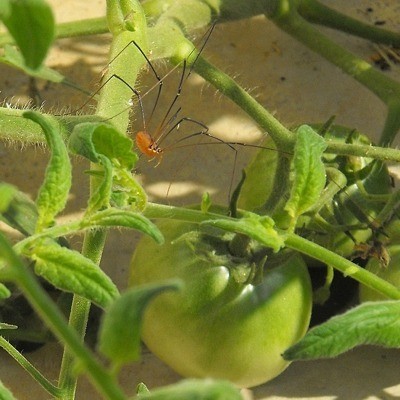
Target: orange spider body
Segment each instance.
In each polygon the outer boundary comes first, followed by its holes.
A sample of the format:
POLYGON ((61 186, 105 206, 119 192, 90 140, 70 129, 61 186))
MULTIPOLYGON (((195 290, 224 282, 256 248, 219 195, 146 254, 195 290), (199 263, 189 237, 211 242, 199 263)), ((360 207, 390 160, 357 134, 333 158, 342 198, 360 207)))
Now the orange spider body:
POLYGON ((157 143, 147 131, 138 131, 136 134, 136 145, 140 151, 140 152, 150 158, 162 158, 163 149, 159 147, 157 143))

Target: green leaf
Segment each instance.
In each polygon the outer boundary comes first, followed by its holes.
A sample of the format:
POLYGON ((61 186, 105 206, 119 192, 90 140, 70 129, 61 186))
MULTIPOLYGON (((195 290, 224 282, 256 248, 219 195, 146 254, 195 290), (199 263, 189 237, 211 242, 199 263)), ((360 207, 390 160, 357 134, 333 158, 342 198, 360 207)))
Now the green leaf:
POLYGON ((29 75, 33 77, 42 79, 57 83, 67 82, 66 78, 61 74, 59 72, 44 65, 39 66, 37 69, 33 70, 26 66, 25 61, 23 57, 19 51, 14 47, 9 45, 4 45, 4 56, 0 57, 0 61, 8 65, 18 69, 29 75))
POLYGON ((0 18, 14 39, 21 51, 25 60, 27 67, 35 70, 41 65, 54 38, 55 29, 52 11, 48 4, 42 0, 2 0, 0 3, 0 18))
POLYGON ((93 143, 92 137, 96 129, 100 125, 97 123, 92 123, 83 123, 75 126, 73 131, 69 139, 68 143, 68 147, 71 152, 75 154, 80 155, 90 160, 91 162, 96 163, 100 162, 97 151, 93 143))
POLYGON ((103 154, 109 158, 110 160, 117 159, 122 167, 129 170, 133 168, 139 157, 133 151, 133 143, 131 139, 114 128, 109 125, 101 124, 95 131, 93 137, 93 143, 98 153, 103 154))
MULTIPOLYGON (((238 207, 250 211, 254 211, 261 208, 264 205, 271 194, 274 183, 274 178, 277 168, 279 153, 276 149, 276 145, 270 137, 269 137, 261 143, 261 147, 245 168, 246 177, 240 190, 238 202, 238 207)), ((282 185, 286 186, 287 182, 285 180, 282 185)), ((279 174, 279 179, 282 180, 282 178, 279 174)))
POLYGON ((85 218, 82 223, 82 228, 93 227, 124 227, 138 230, 151 236, 157 243, 162 244, 164 240, 162 234, 155 224, 141 214, 128 210, 123 210, 115 208, 111 208, 94 213, 85 218))
POLYGON ((108 306, 119 295, 118 290, 109 277, 93 262, 76 251, 68 249, 59 245, 50 239, 39 242, 32 250, 32 258, 36 261, 35 266, 35 272, 47 280, 59 289, 75 293, 85 297, 95 303, 104 308, 108 306))
POLYGON ((72 152, 83 156, 95 163, 99 163, 101 159, 100 154, 106 157, 113 163, 113 182, 115 189, 111 195, 111 200, 118 200, 118 207, 131 207, 142 211, 146 207, 147 201, 147 196, 145 192, 138 182, 133 177, 131 171, 136 162, 138 157, 132 150, 133 143, 129 138, 118 131, 112 126, 104 123, 82 123, 75 127, 69 141, 69 147, 72 152))
POLYGON ((37 208, 34 202, 26 195, 13 186, 11 185, 2 183, 0 186, 0 218, 3 222, 27 236, 34 233, 38 216, 37 208))
POLYGON ((83 156, 96 163, 99 162, 99 153, 110 159, 114 163, 117 159, 119 166, 131 170, 134 166, 138 158, 136 154, 132 151, 133 143, 131 139, 118 131, 113 126, 103 123, 93 123, 89 122, 80 124, 75 126, 69 141, 69 147, 72 152, 83 156))
POLYGON ((60 129, 56 122, 36 112, 29 111, 23 113, 23 116, 34 121, 41 126, 46 137, 46 140, 51 150, 51 156, 46 171, 44 180, 39 190, 36 202, 39 214, 36 231, 39 232, 48 227, 53 225, 55 216, 64 209, 67 199, 71 184, 72 177, 70 160, 66 147, 60 134, 60 129))
POLYGON ((327 146, 326 141, 310 127, 306 125, 298 127, 297 133, 297 137, 292 164, 292 180, 293 184, 289 199, 285 205, 285 209, 292 218, 291 226, 294 227, 298 217, 312 207, 318 200, 325 185, 326 177, 325 168, 321 158, 323 153, 327 146))
POLYGON ((15 398, 9 389, 6 388, 0 380, 0 400, 16 400, 15 398))
POLYGON ((274 229, 274 222, 269 216, 261 216, 251 213, 247 213, 246 216, 239 219, 224 219, 208 220, 201 223, 204 224, 211 225, 232 232, 242 233, 259 242, 267 247, 272 248, 276 252, 284 246, 284 237, 274 229))
POLYGON ((112 199, 118 201, 117 205, 120 207, 128 207, 132 208, 136 210, 142 211, 146 208, 147 202, 147 195, 143 188, 136 180, 130 171, 125 169, 116 169, 114 177, 115 186, 120 190, 113 193, 112 199))
POLYGON ((400 348, 400 301, 382 301, 380 302, 370 302, 364 303, 352 309, 346 313, 332 318, 325 323, 310 330, 304 338, 285 352, 282 356, 288 360, 304 360, 330 357, 334 357, 357 346, 366 344, 400 348))
POLYGON ((242 400, 243 398, 238 388, 229 382, 208 379, 206 380, 188 379, 178 383, 153 390, 148 393, 141 393, 137 395, 137 400, 186 400, 190 399, 203 400, 242 400))
POLYGON ((110 307, 107 311, 102 322, 100 333, 100 341, 99 350, 113 362, 117 369, 124 364, 137 360, 140 354, 140 331, 143 314, 148 303, 157 295, 167 290, 178 290, 181 286, 180 282, 176 281, 168 281, 161 284, 151 284, 138 287, 132 288, 123 293, 110 307))
POLYGON ((99 160, 103 168, 103 174, 101 184, 97 185, 96 189, 91 196, 88 202, 88 206, 86 212, 88 215, 94 212, 110 206, 110 201, 112 193, 113 175, 113 167, 111 161, 106 157, 102 155, 98 155, 99 160))

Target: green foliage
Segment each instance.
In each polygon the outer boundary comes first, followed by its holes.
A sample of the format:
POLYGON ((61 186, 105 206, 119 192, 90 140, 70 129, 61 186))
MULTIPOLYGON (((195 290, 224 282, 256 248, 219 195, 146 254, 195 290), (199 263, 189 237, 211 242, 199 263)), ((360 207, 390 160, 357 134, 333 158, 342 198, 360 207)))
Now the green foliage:
POLYGON ((72 176, 71 166, 68 153, 57 126, 54 122, 47 118, 36 112, 29 111, 24 113, 24 116, 36 122, 41 126, 46 137, 46 140, 51 151, 51 157, 46 172, 44 180, 39 190, 36 202, 38 213, 38 217, 36 231, 39 232, 48 227, 54 224, 54 219, 59 212, 63 210, 66 204, 69 191, 71 186, 72 176))
POLYGON ((57 83, 61 83, 65 80, 64 76, 55 70, 45 66, 43 64, 34 69, 32 69, 26 65, 25 60, 22 54, 16 49, 10 45, 6 45, 4 51, 4 56, 0 57, 0 59, 2 62, 22 71, 28 75, 33 77, 42 79, 57 83))
POLYGON ((284 208, 289 214, 291 218, 290 226, 293 230, 299 216, 308 211, 318 200, 325 185, 326 178, 325 167, 321 158, 323 153, 327 146, 323 138, 319 135, 309 126, 303 125, 297 129, 297 135, 292 164, 292 187, 289 199, 284 208))
MULTIPOLYGON (((357 280, 381 295, 394 299, 400 298, 400 290, 382 278, 385 274, 379 268, 371 273, 341 256, 353 258, 357 246, 371 239, 373 253, 376 243, 398 245, 398 232, 384 230, 397 221, 400 193, 391 188, 385 161, 400 161, 400 151, 389 147, 400 129, 400 84, 377 71, 314 28, 311 22, 327 25, 373 41, 400 46, 400 34, 364 24, 311 0, 293 1, 221 0, 146 0, 142 4, 135 0, 107 1, 107 18, 55 27, 52 11, 44 0, 1 0, 0 19, 9 33, 0 34, 3 51, 0 61, 31 76, 55 82, 65 82, 64 76, 44 65, 46 55, 57 34, 80 35, 93 30, 113 33, 110 56, 95 116, 58 116, 35 111, 12 110, 0 107, 2 138, 12 141, 47 143, 50 159, 35 201, 10 184, 0 182, 0 221, 24 236, 13 245, 0 233, 0 299, 13 295, 9 288, 16 286, 24 295, 46 325, 66 348, 57 387, 39 373, 2 337, 0 343, 53 397, 73 399, 77 379, 73 366, 78 365, 90 378, 105 399, 126 400, 115 379, 120 367, 140 358, 140 329, 145 309, 159 293, 181 287, 175 282, 163 282, 120 293, 114 283, 99 267, 107 232, 114 228, 134 229, 149 236, 160 245, 165 239, 150 218, 171 218, 206 224, 235 233, 244 253, 250 236, 277 259, 289 248, 306 255, 313 266, 323 262, 357 280), (203 196, 200 211, 150 203, 144 190, 132 172, 138 160, 132 141, 126 134, 130 112, 128 104, 145 59, 139 51, 124 51, 133 41, 154 59, 167 58, 175 65, 187 60, 192 72, 197 72, 245 111, 270 137, 262 149, 268 156, 258 157, 250 164, 232 200, 230 216, 214 215, 211 196, 203 196), (261 15, 266 15, 278 26, 349 74, 383 101, 388 111, 378 148, 348 128, 333 127, 326 132, 304 125, 291 132, 232 79, 202 57, 188 38, 194 29, 208 26, 216 16, 219 22, 261 15), (86 209, 71 222, 60 222, 71 190, 72 157, 77 155, 90 162, 90 191, 86 209), (112 362, 110 371, 81 343, 91 302, 106 310, 100 334, 99 350, 112 362), (69 324, 38 282, 39 276, 61 291, 74 293, 69 324), (82 252, 69 248, 69 238, 82 232, 85 236, 82 252)), ((287 359, 294 360, 334 356, 361 344, 370 344, 399 347, 398 300, 364 304, 313 329, 284 355, 287 359)), ((189 380, 150 392, 142 384, 137 399, 241 399, 239 391, 227 382, 189 380)), ((318 295, 325 298, 329 293, 330 274, 318 295)), ((14 397, 0 382, 0 397, 8 400, 14 397)), ((21 331, 20 327, 1 321, 0 329, 21 331)))
POLYGON ((118 370, 125 364, 138 360, 140 356, 140 339, 141 323, 144 311, 150 301, 156 296, 164 291, 173 290, 177 290, 180 286, 179 282, 164 282, 166 283, 143 286, 139 288, 133 288, 124 292, 121 297, 112 304, 104 318, 100 332, 100 340, 99 349, 114 365, 113 369, 118 370))
POLYGON ((0 18, 12 36, 19 47, 24 58, 26 66, 30 69, 35 70, 40 67, 54 38, 55 31, 53 14, 51 9, 47 3, 43 0, 27 0, 23 1, 13 0, 3 0, 0 5, 0 18))
POLYGON ((108 208, 108 209, 97 212, 87 217, 82 221, 81 226, 82 228, 117 227, 123 227, 132 229, 136 229, 147 234, 154 239, 157 243, 162 244, 163 242, 163 236, 155 225, 140 213, 135 212, 128 210, 122 210, 114 208, 108 208))
POLYGON ((69 148, 71 152, 85 157, 94 163, 99 163, 102 165, 104 178, 93 193, 89 202, 89 210, 100 209, 104 206, 108 206, 112 200, 120 207, 127 206, 142 211, 146 207, 147 195, 131 173, 132 168, 134 167, 138 158, 137 154, 132 151, 133 143, 127 136, 121 133, 111 125, 100 123, 83 123, 76 126, 73 131, 69 140, 69 148))
POLYGON ((400 301, 382 301, 365 303, 342 315, 334 317, 327 322, 310 330, 308 334, 295 345, 286 351, 283 356, 288 360, 302 360, 331 357, 334 357, 359 345, 369 344, 400 348, 400 322, 398 317, 400 310, 400 301))
POLYGON ((69 139, 69 148, 73 153, 78 154, 87 158, 94 163, 99 162, 99 154, 104 155, 116 165, 129 169, 133 168, 138 158, 136 154, 132 150, 133 144, 131 140, 112 126, 104 123, 82 123, 75 127, 69 139))
POLYGON ((284 236, 274 229, 274 222, 269 216, 261 216, 251 213, 246 213, 245 217, 235 220, 217 219, 203 222, 204 224, 208 224, 228 231, 244 234, 263 244, 264 246, 272 248, 276 252, 284 246, 284 236))
POLYGON ((0 219, 8 225, 25 235, 33 234, 36 226, 38 215, 37 205, 26 195, 13 186, 5 183, 0 183, 0 213, 1 211, 0 219))
POLYGON ((87 298, 102 307, 107 307, 118 295, 118 290, 108 276, 98 268, 98 266, 90 260, 77 252, 61 246, 55 242, 50 240, 41 240, 36 243, 31 256, 35 263, 35 272, 46 279, 56 287, 63 290, 75 293, 87 298))

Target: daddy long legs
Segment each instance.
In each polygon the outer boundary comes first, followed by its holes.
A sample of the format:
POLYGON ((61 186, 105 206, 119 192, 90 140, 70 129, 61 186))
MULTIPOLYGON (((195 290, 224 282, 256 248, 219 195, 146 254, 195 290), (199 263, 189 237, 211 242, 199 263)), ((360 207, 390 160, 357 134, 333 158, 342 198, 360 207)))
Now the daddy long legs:
MULTIPOLYGON (((235 141, 222 139, 210 132, 206 124, 191 117, 181 117, 182 108, 179 101, 181 97, 183 86, 192 71, 192 67, 188 67, 184 60, 177 87, 173 96, 166 108, 166 112, 162 113, 161 121, 154 130, 150 126, 158 104, 164 85, 165 77, 161 78, 150 61, 140 48, 135 44, 137 48, 145 58, 157 82, 154 86, 158 87, 156 98, 153 104, 148 119, 144 110, 143 99, 147 93, 143 95, 137 90, 132 90, 138 102, 142 119, 142 127, 135 133, 136 145, 144 157, 155 160, 156 165, 164 165, 156 171, 157 176, 164 169, 166 154, 175 160, 175 155, 184 152, 184 162, 179 164, 178 173, 183 169, 184 165, 192 158, 192 154, 198 152, 199 147, 207 147, 212 144, 225 145, 216 147, 224 147, 225 153, 230 152, 233 156, 233 166, 229 174, 230 178, 229 193, 232 188, 232 182, 235 171, 238 152, 238 148, 253 147, 257 147, 270 152, 272 150, 265 147, 239 141, 235 141), (202 143, 191 143, 198 139, 204 140, 202 143), (179 137, 176 136, 175 132, 179 132, 179 137), (189 148, 196 149, 189 152, 189 148), (187 129, 190 125, 191 129, 187 129)), ((192 173, 198 172, 194 169, 192 173)))
MULTIPOLYGON (((139 116, 137 120, 138 128, 131 131, 137 148, 141 154, 142 158, 155 159, 155 165, 163 165, 158 169, 156 175, 164 170, 165 162, 164 154, 169 153, 168 158, 179 158, 178 154, 184 152, 187 159, 184 164, 191 158, 191 153, 197 153, 198 147, 196 145, 198 140, 213 142, 226 145, 230 150, 236 165, 237 150, 229 143, 211 134, 206 124, 194 118, 183 115, 181 96, 183 88, 192 72, 193 66, 196 62, 198 56, 203 50, 212 31, 213 27, 206 33, 206 38, 195 59, 190 66, 185 59, 181 65, 181 72, 173 74, 175 67, 162 78, 147 56, 134 41, 125 47, 130 46, 144 57, 149 67, 150 75, 156 82, 146 92, 130 86, 119 76, 110 76, 102 86, 112 79, 118 79, 121 83, 129 87, 136 104, 139 116), (173 87, 173 95, 164 95, 165 87, 173 87), (168 100, 162 107, 159 103, 164 97, 168 100), (179 78, 176 85, 169 82, 174 78, 179 78), (154 98, 153 102, 148 99, 152 94, 154 98), (163 84, 168 78, 168 85, 163 84)), ((179 170, 184 167, 180 162, 179 170)), ((188 95, 193 97, 192 92, 188 95)), ((179 175, 179 172, 174 174, 179 175)))

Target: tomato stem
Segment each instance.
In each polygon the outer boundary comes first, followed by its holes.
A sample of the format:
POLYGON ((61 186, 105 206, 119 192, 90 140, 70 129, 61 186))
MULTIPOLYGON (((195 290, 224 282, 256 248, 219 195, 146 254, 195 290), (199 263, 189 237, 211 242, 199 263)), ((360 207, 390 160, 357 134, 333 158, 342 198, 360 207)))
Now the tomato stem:
POLYGON ((367 39, 373 42, 378 42, 395 46, 400 46, 400 34, 397 32, 393 32, 380 27, 365 23, 328 7, 317 0, 303 0, 298 3, 298 12, 306 19, 311 22, 323 25, 367 39))
POLYGON ((400 300, 400 290, 393 285, 374 274, 362 268, 350 261, 319 245, 301 237, 295 234, 289 234, 284 242, 286 246, 316 259, 342 272, 344 276, 348 276, 356 280, 362 284, 375 290, 391 299, 400 300))
MULTIPOLYGON (((139 3, 134 0, 124 1, 108 0, 107 5, 107 14, 110 30, 113 34, 113 41, 110 53, 110 60, 104 79, 108 83, 101 88, 96 114, 106 119, 112 118, 113 125, 121 132, 126 132, 129 124, 129 110, 127 106, 132 95, 129 85, 133 87, 140 69, 146 63, 144 58, 138 51, 127 51, 122 55, 122 50, 134 40, 145 52, 147 48, 146 23, 143 11, 139 3), (116 76, 121 77, 128 85, 123 85, 120 79, 111 79, 116 76), (125 111, 121 113, 121 104, 125 111)), ((73 399, 76 391, 77 379, 74 369, 76 355, 69 348, 65 347, 59 376, 60 386, 65 393, 64 400, 73 399)), ((78 295, 74 295, 69 320, 69 325, 78 335, 82 341, 85 334, 90 306, 90 301, 78 295)), ((106 238, 106 230, 96 230, 85 233, 82 255, 99 264, 102 256, 106 238)), ((92 174, 90 180, 90 196, 97 192, 100 182, 92 174)), ((96 164, 91 164, 91 170, 96 171, 98 167, 96 164)), ((120 394, 112 398, 121 398, 120 394)))
MULTIPOLYGON (((58 339, 64 343, 70 353, 74 355, 74 360, 78 359, 83 369, 88 372, 92 381, 97 388, 107 399, 120 400, 124 400, 125 397, 113 379, 97 360, 80 339, 79 334, 66 323, 64 316, 49 296, 44 290, 38 282, 32 271, 25 266, 22 261, 13 250, 10 245, 2 235, 0 235, 0 252, 3 258, 7 262, 9 273, 2 274, 2 281, 9 280, 18 285, 34 309, 52 331, 58 339)), ((64 386, 60 384, 58 390, 63 393, 63 400, 75 397, 71 395, 71 387, 74 389, 77 377, 75 369, 67 368, 72 375, 68 380, 70 386, 64 386)))
POLYGON ((389 107, 389 111, 387 119, 380 143, 383 146, 390 144, 400 127, 400 118, 392 111, 400 109, 400 84, 396 81, 376 70, 367 62, 362 59, 355 56, 349 51, 334 42, 315 28, 299 14, 297 7, 299 2, 288 2, 278 1, 274 10, 270 12, 269 17, 279 28, 293 36, 297 40, 326 59, 356 80, 377 96, 384 103, 389 107))

